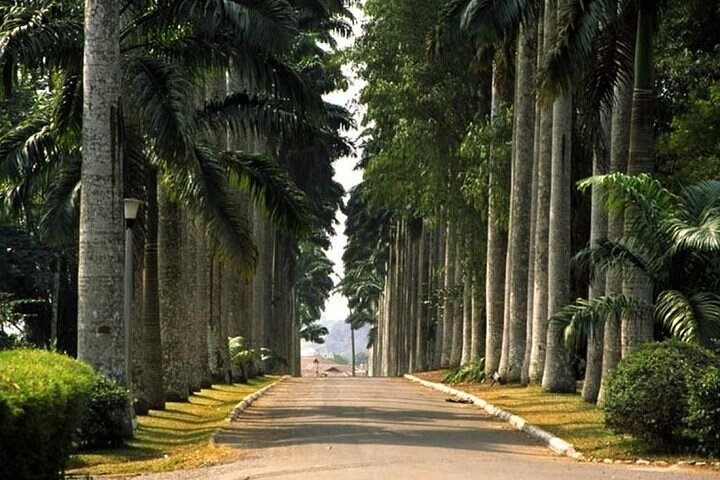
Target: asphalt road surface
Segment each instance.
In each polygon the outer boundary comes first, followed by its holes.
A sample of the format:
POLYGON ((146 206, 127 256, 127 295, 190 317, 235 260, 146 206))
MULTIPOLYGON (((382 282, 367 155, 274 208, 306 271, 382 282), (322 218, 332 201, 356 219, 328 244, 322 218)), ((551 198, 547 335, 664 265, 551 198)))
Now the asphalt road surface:
POLYGON ((257 401, 217 437, 217 441, 235 446, 245 452, 241 460, 227 465, 196 470, 144 477, 160 480, 209 479, 215 480, 282 479, 336 480, 467 479, 516 480, 523 479, 580 480, 611 479, 719 479, 717 472, 682 470, 677 467, 646 467, 584 463, 557 456, 528 436, 489 416, 473 405, 446 402, 447 396, 399 378, 295 378, 285 380, 257 401))

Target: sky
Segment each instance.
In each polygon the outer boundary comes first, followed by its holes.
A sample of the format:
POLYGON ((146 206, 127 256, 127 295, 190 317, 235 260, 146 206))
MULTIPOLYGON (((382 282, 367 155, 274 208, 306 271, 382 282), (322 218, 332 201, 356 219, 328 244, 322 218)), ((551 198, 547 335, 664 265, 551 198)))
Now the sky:
MULTIPOLYGON (((361 82, 356 79, 352 70, 349 66, 345 66, 342 71, 349 79, 349 88, 345 91, 335 91, 325 96, 325 100, 348 108, 353 114, 357 125, 359 125, 363 112, 357 102, 359 92, 362 87, 361 82)), ((349 314, 346 298, 335 292, 326 303, 321 319, 321 323, 331 330, 338 328, 349 328, 343 323, 349 314)), ((361 154, 361 150, 357 147, 351 156, 342 158, 334 163, 335 171, 335 180, 342 184, 347 192, 362 180, 362 172, 354 169, 361 154)), ((335 215, 338 222, 336 226, 336 235, 331 240, 331 246, 327 256, 334 262, 335 280, 336 285, 343 274, 342 255, 347 239, 344 233, 345 216, 339 210, 335 215)), ((338 38, 338 47, 347 48, 351 46, 355 37, 360 34, 362 28, 363 14, 356 8, 350 8, 357 20, 353 26, 356 35, 348 39, 338 38)), ((357 129, 346 132, 346 136, 356 143, 358 135, 357 129)), ((304 350, 311 350, 313 345, 304 345, 304 350)))

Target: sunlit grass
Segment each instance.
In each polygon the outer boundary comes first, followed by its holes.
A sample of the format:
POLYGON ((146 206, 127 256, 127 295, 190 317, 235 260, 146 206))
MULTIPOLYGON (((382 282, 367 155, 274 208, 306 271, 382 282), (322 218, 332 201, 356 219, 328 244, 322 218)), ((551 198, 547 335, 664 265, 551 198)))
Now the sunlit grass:
MULTIPOLYGON (((473 384, 453 385, 454 388, 470 393, 494 405, 521 417, 531 424, 535 425, 569 442, 587 458, 609 458, 617 460, 634 460, 640 457, 650 460, 676 461, 681 460, 704 460, 699 458, 677 455, 654 454, 644 451, 641 444, 629 436, 614 433, 604 425, 604 413, 595 405, 584 402, 579 393, 571 394, 555 394, 544 392, 540 386, 496 385, 492 387, 487 383, 482 384, 473 384)), ((426 380, 440 383, 446 370, 416 374, 426 380)))
POLYGON ((124 448, 85 452, 71 456, 68 473, 87 475, 153 473, 211 465, 231 460, 241 455, 240 451, 223 446, 211 444, 209 440, 214 431, 227 424, 229 412, 245 397, 278 379, 271 376, 250 381, 249 385, 215 385, 210 389, 204 389, 192 396, 187 403, 168 402, 164 411, 151 410, 149 415, 138 417, 139 425, 134 437, 124 448))

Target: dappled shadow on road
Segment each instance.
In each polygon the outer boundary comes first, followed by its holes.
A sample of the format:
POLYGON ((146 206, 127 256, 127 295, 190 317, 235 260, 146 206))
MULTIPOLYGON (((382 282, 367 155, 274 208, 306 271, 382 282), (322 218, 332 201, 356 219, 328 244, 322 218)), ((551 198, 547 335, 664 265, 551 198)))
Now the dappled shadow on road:
POLYGON ((246 449, 260 449, 283 446, 309 445, 361 445, 366 444, 442 448, 492 452, 511 452, 522 450, 524 454, 543 455, 543 450, 527 451, 534 443, 525 435, 486 415, 475 406, 446 402, 443 395, 423 389, 402 379, 337 378, 333 379, 295 379, 279 386, 244 413, 236 423, 218 433, 215 441, 246 449))

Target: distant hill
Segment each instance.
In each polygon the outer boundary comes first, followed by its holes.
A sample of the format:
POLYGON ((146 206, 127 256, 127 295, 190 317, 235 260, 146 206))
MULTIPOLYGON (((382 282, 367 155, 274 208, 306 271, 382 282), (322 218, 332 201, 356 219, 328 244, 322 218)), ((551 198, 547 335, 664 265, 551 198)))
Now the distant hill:
MULTIPOLYGON (((343 321, 323 319, 321 323, 328 328, 329 333, 325 338, 325 344, 314 344, 304 343, 303 346, 304 351, 312 349, 318 354, 324 356, 329 357, 336 353, 344 356, 350 359, 351 351, 350 326, 343 321)), ((366 327, 355 332, 356 353, 366 352, 368 328, 366 327)))

